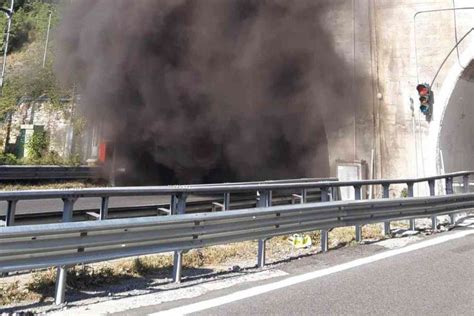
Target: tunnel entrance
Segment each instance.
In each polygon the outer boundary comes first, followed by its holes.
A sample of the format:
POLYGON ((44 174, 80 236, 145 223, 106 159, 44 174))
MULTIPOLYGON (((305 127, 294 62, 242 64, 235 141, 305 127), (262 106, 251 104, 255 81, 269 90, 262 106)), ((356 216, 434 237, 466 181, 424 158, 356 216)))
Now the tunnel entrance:
POLYGON ((459 78, 455 86, 445 110, 439 136, 439 143, 441 167, 443 172, 450 172, 462 170, 474 170, 474 72, 474 60, 471 61, 459 78))

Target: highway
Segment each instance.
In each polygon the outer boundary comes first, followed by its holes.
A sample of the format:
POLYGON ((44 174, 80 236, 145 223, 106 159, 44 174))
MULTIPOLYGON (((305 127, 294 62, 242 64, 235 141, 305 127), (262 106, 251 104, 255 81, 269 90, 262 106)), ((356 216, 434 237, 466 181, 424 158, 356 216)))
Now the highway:
POLYGON ((185 299, 149 307, 130 310, 116 315, 178 315, 182 314, 203 315, 373 315, 427 314, 438 315, 472 315, 474 307, 474 228, 473 225, 444 234, 439 234, 404 248, 392 250, 382 250, 374 246, 354 247, 334 251, 324 255, 292 262, 281 267, 290 276, 250 284, 245 284, 227 289, 210 293, 194 299, 185 299), (379 258, 388 254, 389 258, 379 258), (354 262, 361 265, 352 266, 354 262), (378 260, 368 259, 378 257, 378 260))

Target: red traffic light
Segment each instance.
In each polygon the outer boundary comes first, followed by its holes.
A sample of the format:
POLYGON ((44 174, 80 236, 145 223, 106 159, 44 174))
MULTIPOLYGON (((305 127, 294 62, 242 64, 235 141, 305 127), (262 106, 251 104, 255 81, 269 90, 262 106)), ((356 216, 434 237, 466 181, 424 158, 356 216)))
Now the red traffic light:
POLYGON ((429 93, 430 89, 429 89, 428 85, 422 84, 418 84, 416 88, 420 96, 420 97, 429 95, 429 93))

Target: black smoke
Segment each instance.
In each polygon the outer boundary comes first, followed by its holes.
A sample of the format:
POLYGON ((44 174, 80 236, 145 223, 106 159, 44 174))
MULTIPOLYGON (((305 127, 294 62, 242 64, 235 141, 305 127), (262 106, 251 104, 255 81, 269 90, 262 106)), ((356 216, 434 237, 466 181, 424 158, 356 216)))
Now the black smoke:
POLYGON ((130 179, 151 183, 180 183, 319 176, 329 176, 328 145, 322 111, 329 107, 337 120, 346 120, 342 107, 348 96, 344 89, 346 73, 350 73, 345 63, 335 52, 332 40, 322 24, 327 5, 315 0, 273 0, 77 0, 68 8, 58 33, 59 53, 57 67, 63 81, 77 83, 81 97, 81 107, 89 121, 98 120, 104 122, 106 137, 118 144, 118 161, 126 165, 130 179))

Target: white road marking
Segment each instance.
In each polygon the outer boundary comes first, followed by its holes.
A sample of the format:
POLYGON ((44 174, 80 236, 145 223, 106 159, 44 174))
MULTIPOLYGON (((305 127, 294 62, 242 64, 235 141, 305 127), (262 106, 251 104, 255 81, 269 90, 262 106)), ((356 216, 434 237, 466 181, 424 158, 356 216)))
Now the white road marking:
POLYGON ((272 291, 315 279, 335 273, 347 270, 367 264, 406 253, 447 242, 456 239, 462 238, 468 235, 474 234, 474 230, 467 230, 435 238, 407 246, 402 248, 386 251, 382 253, 363 258, 328 268, 307 273, 288 278, 280 281, 251 288, 215 298, 163 311, 151 314, 149 316, 180 315, 184 315, 205 310, 262 294, 272 291))
POLYGON ((288 276, 288 273, 277 269, 270 269, 252 273, 236 273, 228 278, 209 280, 207 282, 191 281, 186 282, 187 286, 172 289, 159 286, 155 288, 149 294, 150 290, 138 290, 130 292, 116 293, 113 298, 104 300, 97 298, 90 299, 83 301, 72 302, 68 305, 68 309, 55 312, 47 312, 48 315, 63 316, 88 316, 107 315, 120 312, 127 312, 127 310, 156 305, 180 299, 187 299, 201 296, 209 292, 228 288, 238 284, 266 280, 276 277, 288 276))

